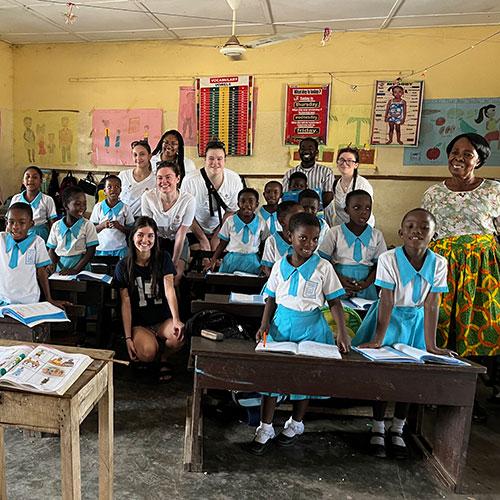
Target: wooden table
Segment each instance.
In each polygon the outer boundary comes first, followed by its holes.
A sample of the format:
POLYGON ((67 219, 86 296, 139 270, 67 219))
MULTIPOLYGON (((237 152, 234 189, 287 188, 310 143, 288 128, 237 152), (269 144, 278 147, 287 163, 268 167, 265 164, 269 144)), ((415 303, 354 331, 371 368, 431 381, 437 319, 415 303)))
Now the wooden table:
POLYGON ((206 292, 217 293, 224 293, 228 294, 232 291, 243 293, 256 294, 260 293, 263 287, 267 281, 267 277, 261 276, 245 276, 217 274, 209 274, 189 272, 186 277, 189 282, 196 297, 203 298, 206 292))
POLYGON ((229 303, 229 295, 207 293, 204 300, 193 300, 191 303, 191 311, 193 314, 200 311, 214 309, 241 317, 250 318, 261 318, 264 310, 264 304, 241 304, 229 303))
POLYGON ((416 426, 417 441, 421 443, 430 438, 431 451, 427 457, 432 469, 448 487, 460 492, 468 445, 477 375, 486 371, 484 367, 475 364, 465 367, 395 363, 374 363, 353 352, 339 360, 333 360, 266 353, 255 353, 253 343, 239 340, 227 340, 216 342, 193 336, 191 350, 195 368, 193 395, 188 404, 186 423, 184 455, 184 468, 189 471, 203 471, 203 442, 201 398, 204 389, 216 389, 277 392, 333 396, 341 398, 406 402, 437 405, 436 416, 431 436, 423 435, 425 411, 416 426))
MULTIPOLYGON (((80 449, 79 426, 94 407, 98 404, 99 446, 99 498, 109 500, 113 498, 113 392, 112 365, 111 361, 115 353, 111 351, 53 346, 63 351, 71 353, 79 353, 106 359, 93 362, 63 396, 47 395, 0 387, 0 499, 7 499, 5 474, 4 427, 11 426, 36 431, 60 434, 62 494, 62 499, 81 499, 80 449)), ((0 347, 23 343, 0 339, 0 347)))

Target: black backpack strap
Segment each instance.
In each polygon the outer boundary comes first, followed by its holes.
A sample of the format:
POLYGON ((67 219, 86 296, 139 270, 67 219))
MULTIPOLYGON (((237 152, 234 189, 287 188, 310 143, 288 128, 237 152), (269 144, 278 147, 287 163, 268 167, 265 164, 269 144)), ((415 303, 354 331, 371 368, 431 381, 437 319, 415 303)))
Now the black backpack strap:
POLYGON ((215 215, 214 206, 214 200, 216 205, 219 219, 219 223, 222 223, 222 213, 221 209, 225 211, 229 208, 228 207, 208 177, 205 168, 201 168, 200 172, 205 182, 207 189, 209 197, 209 207, 211 216, 215 215))
POLYGON ((337 187, 339 180, 340 182, 340 177, 338 177, 334 179, 333 189, 334 197, 335 195, 336 187, 337 187))

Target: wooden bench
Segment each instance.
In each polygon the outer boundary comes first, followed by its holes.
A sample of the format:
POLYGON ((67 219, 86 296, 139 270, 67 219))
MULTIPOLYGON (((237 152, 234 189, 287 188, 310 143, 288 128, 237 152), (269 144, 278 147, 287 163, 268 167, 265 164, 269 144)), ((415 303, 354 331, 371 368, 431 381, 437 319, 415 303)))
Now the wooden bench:
POLYGON ((245 318, 261 318, 264 310, 264 304, 239 304, 229 303, 229 295, 207 293, 204 299, 193 300, 191 303, 191 311, 193 314, 204 310, 213 310, 215 309, 220 311, 229 313, 233 315, 245 318))
POLYGON ((194 360, 194 381, 193 394, 188 403, 185 432, 184 470, 200 472, 203 468, 202 395, 206 389, 243 390, 248 392, 261 391, 318 395, 329 395, 342 398, 406 402, 424 405, 437 405, 433 425, 429 431, 426 411, 421 412, 413 430, 417 442, 426 454, 427 462, 445 485, 457 491, 461 490, 463 472, 467 454, 477 376, 487 370, 476 363, 466 367, 454 367, 441 365, 392 363, 373 363, 353 351, 340 360, 333 360, 287 355, 255 353, 253 342, 234 340, 215 342, 194 336, 191 347, 191 355, 194 360))
POLYGON ((206 293, 228 294, 232 291, 243 293, 256 294, 260 293, 264 285, 267 281, 267 277, 255 276, 246 276, 211 274, 189 272, 186 276, 187 281, 191 286, 192 293, 195 298, 203 299, 206 293))

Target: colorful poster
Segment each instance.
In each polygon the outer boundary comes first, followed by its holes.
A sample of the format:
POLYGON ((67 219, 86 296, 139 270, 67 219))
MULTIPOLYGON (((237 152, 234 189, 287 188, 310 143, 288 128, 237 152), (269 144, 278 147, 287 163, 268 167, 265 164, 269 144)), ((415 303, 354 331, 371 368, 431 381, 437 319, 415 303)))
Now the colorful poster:
POLYGON ((185 147, 186 146, 196 146, 197 142, 196 143, 197 136, 196 132, 197 128, 196 111, 196 89, 191 86, 181 86, 179 89, 179 99, 178 122, 178 130, 183 137, 185 147))
POLYGON ((408 83, 389 81, 376 81, 374 101, 372 115, 372 129, 370 142, 372 145, 417 146, 419 137, 424 85, 424 81, 419 81, 408 83))
POLYGON ((235 156, 250 156, 252 151, 253 84, 253 76, 227 76, 225 77, 206 77, 197 79, 196 83, 197 93, 198 152, 200 156, 204 156, 206 145, 210 140, 219 139, 226 145, 227 154, 235 156))
POLYGON ((153 150, 162 135, 162 109, 133 109, 127 110, 111 109, 93 110, 92 117, 92 164, 97 165, 133 165, 130 145, 134 140, 147 140, 153 150))
POLYGON ((419 144, 417 148, 405 149, 403 165, 447 165, 446 145, 456 136, 463 133, 472 132, 482 135, 490 144, 492 153, 486 164, 500 166, 500 97, 491 98, 473 98, 425 100, 423 106, 421 131, 419 144))
POLYGON ((16 157, 22 165, 34 164, 43 167, 70 166, 77 165, 78 157, 78 111, 74 110, 63 111, 41 110, 25 110, 17 113, 14 126, 15 148, 16 157))
POLYGON ((287 92, 285 122, 285 144, 298 144, 302 138, 313 137, 317 139, 320 144, 326 144, 328 135, 328 126, 330 87, 329 85, 287 85, 287 92))

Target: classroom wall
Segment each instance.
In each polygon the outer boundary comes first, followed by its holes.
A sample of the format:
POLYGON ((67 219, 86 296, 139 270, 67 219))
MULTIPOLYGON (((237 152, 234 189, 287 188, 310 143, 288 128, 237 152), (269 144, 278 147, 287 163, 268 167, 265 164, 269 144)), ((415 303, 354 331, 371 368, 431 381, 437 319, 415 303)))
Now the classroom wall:
POLYGON ((9 45, 0 41, 0 172, 2 180, 0 183, 0 199, 4 200, 1 194, 6 195, 15 189, 15 185, 12 181, 14 176, 7 176, 2 174, 11 171, 13 164, 13 132, 12 128, 13 118, 13 110, 14 106, 13 101, 14 63, 13 52, 13 48, 9 45))
MULTIPOLYGON (((268 173, 272 176, 279 176, 288 168, 289 149, 282 145, 286 83, 332 83, 332 110, 338 105, 366 106, 372 103, 374 79, 390 79, 427 66, 465 48, 494 31, 495 27, 393 30, 352 33, 336 33, 326 47, 320 47, 318 34, 260 49, 249 50, 245 61, 231 61, 223 57, 215 47, 204 48, 189 46, 185 44, 220 45, 224 40, 193 40, 182 42, 168 42, 162 41, 90 44, 30 45, 17 46, 12 49, 14 61, 14 88, 13 107, 15 112, 22 109, 80 109, 79 168, 94 168, 90 163, 91 141, 91 111, 95 108, 132 108, 139 107, 160 108, 164 110, 164 129, 177 128, 178 86, 191 84, 197 75, 254 74, 258 93, 256 135, 253 157, 228 158, 228 166, 242 173, 268 173), (355 93, 347 83, 356 83, 355 93)), ((415 77, 425 79, 425 98, 470 97, 488 97, 498 95, 500 76, 500 65, 492 63, 498 58, 500 39, 493 39, 458 57, 415 77)), ((375 185, 375 211, 379 224, 390 242, 397 242, 396 232, 402 213, 408 208, 418 205, 423 192, 432 181, 376 180, 375 185)), ((362 170, 361 174, 447 176, 447 167, 402 167, 403 148, 381 148, 377 152, 377 170, 362 170)), ((335 143, 336 122, 332 120, 329 133, 329 146, 335 143)), ((500 176, 500 167, 483 169, 486 176, 500 176)), ((192 147, 187 152, 199 167, 202 162, 192 147)), ((22 159, 15 156, 14 161, 15 171, 20 172, 24 166, 22 159)), ((258 180, 249 182, 259 188, 265 181, 258 180)))

